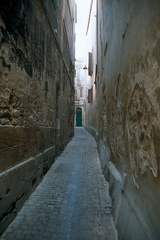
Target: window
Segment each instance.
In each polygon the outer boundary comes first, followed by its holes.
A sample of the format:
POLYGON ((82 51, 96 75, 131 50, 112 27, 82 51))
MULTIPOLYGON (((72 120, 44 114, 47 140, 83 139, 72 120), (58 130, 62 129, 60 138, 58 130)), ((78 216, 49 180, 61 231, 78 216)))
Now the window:
POLYGON ((88 75, 91 76, 92 76, 93 71, 93 67, 92 54, 90 51, 88 54, 88 75))
POLYGON ((83 92, 83 88, 80 88, 80 98, 83 98, 84 96, 83 92))
POLYGON ((88 90, 88 103, 91 103, 93 99, 93 88, 89 89, 88 90))

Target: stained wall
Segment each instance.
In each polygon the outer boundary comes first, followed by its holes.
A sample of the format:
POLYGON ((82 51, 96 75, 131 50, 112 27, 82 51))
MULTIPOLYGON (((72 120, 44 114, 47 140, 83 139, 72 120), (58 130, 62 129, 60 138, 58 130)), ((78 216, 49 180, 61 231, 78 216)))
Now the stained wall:
MULTIPOLYGON (((116 0, 100 0, 98 4, 97 17, 98 41, 97 54, 98 58, 97 85, 97 105, 98 122, 97 126, 99 151, 101 157, 102 167, 105 175, 110 184, 110 192, 112 197, 114 218, 119 234, 119 239, 134 239, 138 240, 143 239, 159 239, 160 235, 159 222, 160 209, 159 205, 160 199, 160 178, 159 174, 160 154, 159 148, 160 134, 160 129, 159 125, 160 117, 160 85, 160 56, 159 52, 160 36, 160 2, 156 0, 151 1, 147 0, 143 1, 134 0, 128 1, 124 0, 120 1, 116 0)), ((88 114, 90 118, 95 119, 95 114, 92 114, 93 110, 88 109, 88 114)), ((90 120, 87 127, 95 128, 90 120)))
POLYGON ((15 216, 29 195, 41 180, 54 161, 55 155, 60 153, 73 136, 74 132, 74 74, 74 1, 48 1, 28 0, 22 1, 18 0, 0 1, 0 104, 0 190, 0 231, 2 232, 4 229, 15 216), (68 29, 70 30, 68 35, 68 29))

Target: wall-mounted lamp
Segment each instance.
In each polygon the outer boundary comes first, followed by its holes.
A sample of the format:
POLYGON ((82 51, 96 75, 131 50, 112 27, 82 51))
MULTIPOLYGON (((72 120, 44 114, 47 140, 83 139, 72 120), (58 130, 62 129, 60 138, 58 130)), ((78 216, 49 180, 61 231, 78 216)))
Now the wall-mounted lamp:
POLYGON ((86 64, 83 68, 83 70, 87 70, 88 68, 87 69, 86 64))

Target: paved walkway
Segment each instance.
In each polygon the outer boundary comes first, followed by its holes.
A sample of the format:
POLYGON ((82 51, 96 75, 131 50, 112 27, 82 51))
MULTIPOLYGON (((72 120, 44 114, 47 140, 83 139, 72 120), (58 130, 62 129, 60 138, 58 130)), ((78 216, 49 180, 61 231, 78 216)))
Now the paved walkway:
POLYGON ((111 210, 111 200, 108 194, 108 185, 103 176, 101 169, 95 141, 91 135, 83 128, 75 128, 75 136, 60 157, 58 157, 38 187, 26 202, 24 206, 15 219, 6 230, 0 238, 2 240, 86 240, 116 240, 116 234, 110 210, 111 210))

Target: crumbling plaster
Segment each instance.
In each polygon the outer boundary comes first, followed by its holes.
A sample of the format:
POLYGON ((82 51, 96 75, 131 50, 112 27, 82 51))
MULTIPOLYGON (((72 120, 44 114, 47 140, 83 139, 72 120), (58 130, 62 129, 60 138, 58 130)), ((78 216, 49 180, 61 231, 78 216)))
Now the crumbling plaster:
POLYGON ((23 1, 19 0, 15 1, 0 1, 0 152, 1 156, 0 165, 0 234, 16 215, 26 199, 39 183, 54 161, 55 155, 60 153, 73 136, 74 132, 74 86, 73 82, 74 56, 74 31, 72 18, 69 11, 69 5, 68 1, 60 1, 55 5, 53 1, 49 1, 27 0, 23 1), (65 32, 69 27, 70 31, 67 36, 65 32), (57 128, 57 120, 59 123, 59 128, 57 128), (70 46, 67 44, 70 38, 70 46))
MULTIPOLYGON (((160 231, 157 223, 159 218, 160 210, 159 203, 159 187, 160 183, 159 176, 159 168, 160 154, 159 150, 160 132, 159 126, 160 116, 159 90, 160 76, 160 57, 159 53, 160 35, 160 4, 158 0, 150 1, 140 1, 136 0, 128 1, 122 0, 106 1, 102 0, 98 2, 98 20, 97 24, 98 30, 98 43, 97 54, 98 58, 97 85, 97 104, 98 118, 96 130, 98 138, 98 143, 102 166, 105 175, 110 184, 110 191, 112 198, 114 219, 119 232, 119 239, 159 239, 160 231)), ((88 109, 88 115, 94 119, 93 110, 88 109)), ((94 128, 91 120, 87 127, 94 128)))

